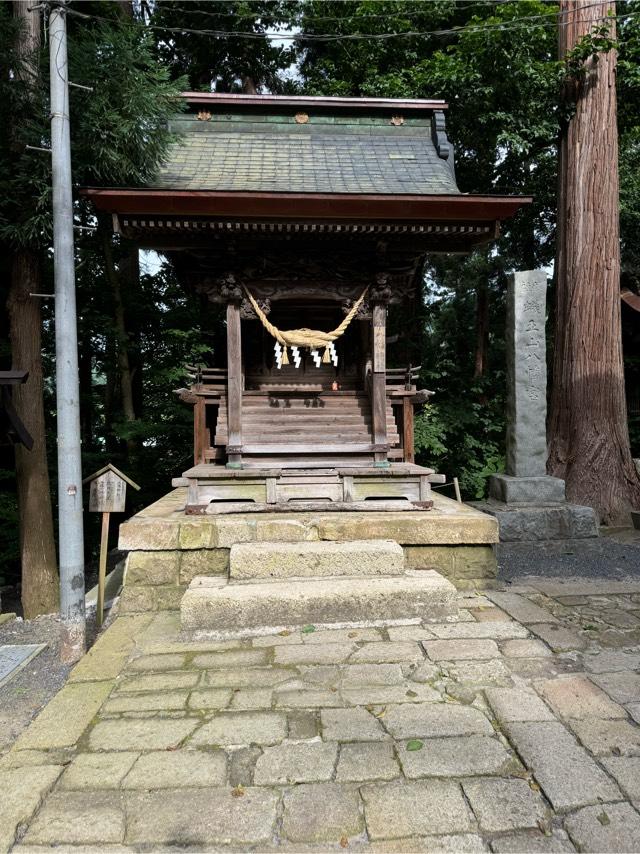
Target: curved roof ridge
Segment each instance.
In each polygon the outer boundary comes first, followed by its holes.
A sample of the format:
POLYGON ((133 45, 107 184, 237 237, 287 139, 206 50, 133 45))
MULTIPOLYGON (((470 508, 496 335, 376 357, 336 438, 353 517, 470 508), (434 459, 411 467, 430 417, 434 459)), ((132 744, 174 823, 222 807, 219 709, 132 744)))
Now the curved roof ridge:
POLYGON ((444 110, 448 108, 447 102, 439 99, 402 99, 369 97, 254 94, 203 92, 186 91, 181 93, 180 97, 193 104, 216 104, 254 107, 258 106, 329 107, 337 109, 378 110, 400 109, 405 110, 444 110))

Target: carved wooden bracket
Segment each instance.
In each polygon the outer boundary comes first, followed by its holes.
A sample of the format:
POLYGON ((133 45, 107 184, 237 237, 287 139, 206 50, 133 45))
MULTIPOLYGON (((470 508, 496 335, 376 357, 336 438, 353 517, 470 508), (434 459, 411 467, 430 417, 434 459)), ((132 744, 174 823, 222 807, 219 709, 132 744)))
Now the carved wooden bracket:
MULTIPOLYGON (((245 297, 242 301, 240 307, 240 315, 243 320, 258 320, 257 316, 249 300, 245 297)), ((271 300, 267 298, 265 299, 256 299, 256 301, 263 312, 268 316, 271 311, 271 300)))
POLYGON ((244 296, 244 292, 242 286, 236 279, 232 272, 218 279, 216 289, 223 301, 228 302, 241 302, 244 296))
POLYGON ((431 122, 431 134, 433 143, 440 158, 444 160, 448 160, 452 153, 452 146, 448 139, 446 131, 445 117, 443 111, 434 111, 431 122))
MULTIPOLYGON (((359 320, 366 320, 371 319, 371 307, 366 297, 356 312, 354 319, 359 320)), ((347 315, 357 300, 352 298, 347 298, 341 304, 341 309, 344 314, 347 315)))
POLYGON ((375 284, 370 287, 369 296, 370 303, 380 303, 388 305, 393 295, 393 289, 391 286, 391 276, 387 273, 382 272, 375 275, 375 284))

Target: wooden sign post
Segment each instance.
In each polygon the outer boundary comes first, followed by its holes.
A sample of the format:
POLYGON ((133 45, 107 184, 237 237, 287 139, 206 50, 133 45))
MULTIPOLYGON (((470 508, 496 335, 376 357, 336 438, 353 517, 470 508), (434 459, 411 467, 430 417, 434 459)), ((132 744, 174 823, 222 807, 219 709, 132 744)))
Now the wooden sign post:
POLYGON ((112 465, 109 464, 84 480, 83 484, 90 484, 89 512, 102 512, 102 523, 99 566, 97 610, 97 625, 101 627, 103 620, 107 553, 110 513, 115 512, 125 512, 127 484, 137 490, 141 490, 138 485, 112 465))

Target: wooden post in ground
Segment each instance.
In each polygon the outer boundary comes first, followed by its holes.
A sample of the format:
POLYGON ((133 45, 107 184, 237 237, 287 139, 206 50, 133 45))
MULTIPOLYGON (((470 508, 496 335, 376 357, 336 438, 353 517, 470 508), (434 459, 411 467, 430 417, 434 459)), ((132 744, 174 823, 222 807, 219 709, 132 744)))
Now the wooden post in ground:
POLYGON ((99 563, 97 610, 96 617, 99 628, 103 624, 106 569, 108 548, 108 541, 110 512, 107 511, 102 513, 102 524, 100 548, 99 563))
POLYGON ((205 451, 209 446, 207 435, 206 420, 206 405, 204 397, 200 397, 194 405, 194 465, 205 463, 205 451))
POLYGON ((126 489, 129 484, 133 489, 140 490, 138 485, 112 465, 108 465, 83 480, 83 484, 90 483, 89 511, 102 513, 102 522, 99 564, 97 605, 96 617, 97 625, 101 627, 103 620, 109 525, 111 512, 124 512, 126 501, 126 489))
POLYGON ((227 384, 228 430, 227 467, 241 468, 242 464, 242 359, 241 336, 240 302, 234 300, 227 303, 227 365, 228 373, 227 384))
POLYGON ((403 425, 403 436, 404 462, 414 463, 415 459, 415 451, 414 447, 415 443, 414 434, 414 412, 413 403, 410 397, 406 396, 403 399, 403 413, 402 417, 403 425))

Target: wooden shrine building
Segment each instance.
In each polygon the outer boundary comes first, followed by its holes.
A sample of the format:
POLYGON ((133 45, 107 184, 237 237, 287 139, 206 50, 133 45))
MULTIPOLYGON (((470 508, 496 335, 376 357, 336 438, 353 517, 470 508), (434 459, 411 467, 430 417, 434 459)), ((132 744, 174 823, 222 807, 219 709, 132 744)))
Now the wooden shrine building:
POLYGON ((431 470, 415 466, 413 454, 413 407, 428 394, 417 389, 408 343, 427 252, 466 252, 497 237, 500 221, 512 215, 527 198, 462 194, 456 185, 453 148, 444 129, 446 104, 440 101, 184 93, 187 109, 171 122, 177 138, 155 180, 137 189, 92 189, 85 192, 98 209, 112 213, 114 229, 128 239, 168 255, 184 285, 205 294, 226 309, 226 354, 215 353, 216 365, 192 368, 192 385, 182 396, 194 405, 195 467, 184 473, 190 512, 214 512, 221 502, 252 501, 259 509, 300 500, 360 505, 366 499, 392 499, 427 506, 431 470), (394 331, 392 345, 387 340, 388 320, 394 331))

